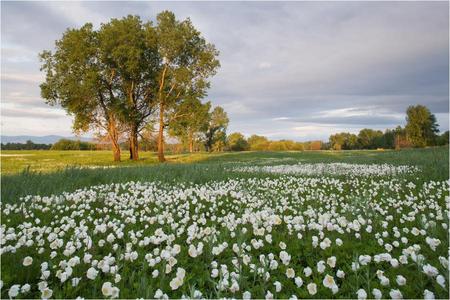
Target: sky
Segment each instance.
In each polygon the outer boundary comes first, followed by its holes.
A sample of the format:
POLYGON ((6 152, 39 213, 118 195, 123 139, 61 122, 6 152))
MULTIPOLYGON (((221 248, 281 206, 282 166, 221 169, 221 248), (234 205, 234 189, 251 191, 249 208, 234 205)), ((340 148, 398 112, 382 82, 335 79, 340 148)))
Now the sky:
POLYGON ((211 81, 211 88, 206 99, 225 108, 230 120, 228 133, 239 131, 248 136, 252 134, 264 135, 272 139, 291 139, 299 141, 320 139, 327 140, 330 134, 342 131, 356 133, 363 128, 386 129, 405 124, 405 111, 409 105, 424 104, 436 115, 441 132, 449 129, 449 2, 195 2, 7 2, 1 1, 1 135, 73 135, 71 127, 72 119, 61 108, 48 106, 40 96, 39 84, 44 80, 38 57, 40 51, 53 49, 55 40, 59 39, 67 28, 77 28, 90 21, 96 28, 113 18, 120 18, 129 14, 138 15, 145 20, 155 20, 157 13, 163 10, 172 10, 179 19, 190 18, 206 39, 220 51, 221 68, 211 81))

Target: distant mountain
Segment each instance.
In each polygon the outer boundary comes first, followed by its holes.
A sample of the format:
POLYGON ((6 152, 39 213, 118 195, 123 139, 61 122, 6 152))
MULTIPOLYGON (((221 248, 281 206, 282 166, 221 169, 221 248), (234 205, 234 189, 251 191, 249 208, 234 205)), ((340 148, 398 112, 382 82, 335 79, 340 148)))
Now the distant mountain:
POLYGON ((1 143, 26 143, 26 141, 30 140, 34 143, 43 144, 52 144, 56 142, 61 139, 79 140, 82 141, 89 142, 93 140, 93 138, 81 137, 66 137, 57 135, 35 136, 19 135, 21 136, 6 136, 2 135, 1 138, 1 143))

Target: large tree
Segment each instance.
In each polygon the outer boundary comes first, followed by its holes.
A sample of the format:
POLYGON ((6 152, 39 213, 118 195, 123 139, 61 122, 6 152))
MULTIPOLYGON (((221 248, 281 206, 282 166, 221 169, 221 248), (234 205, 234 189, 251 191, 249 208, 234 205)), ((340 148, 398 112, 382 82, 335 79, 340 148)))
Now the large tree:
POLYGON ((205 147, 207 151, 217 150, 221 151, 225 145, 226 141, 226 131, 229 121, 227 114, 221 106, 216 106, 210 114, 208 125, 205 132, 205 147))
POLYGON ((111 73, 100 60, 97 32, 93 30, 92 24, 87 24, 79 29, 68 29, 60 40, 56 41, 55 52, 45 51, 40 54, 42 63, 41 70, 46 73, 45 82, 41 84, 41 94, 48 104, 53 105, 59 104, 74 118, 73 129, 78 132, 85 132, 91 129, 104 129, 107 133, 112 145, 114 160, 119 162, 120 156, 119 138, 121 130, 117 111, 118 103, 116 94, 112 92, 112 88, 114 79, 111 73))
POLYGON ((112 19, 109 23, 103 24, 98 32, 100 58, 102 63, 108 71, 114 84, 112 88, 112 93, 117 95, 118 100, 118 114, 122 122, 127 127, 130 150, 130 159, 138 160, 138 135, 146 125, 149 118, 156 109, 156 82, 159 69, 159 58, 156 40, 156 32, 151 22, 143 23, 138 16, 128 16, 121 19, 112 19))
POLYGON ((428 145, 432 145, 435 143, 436 137, 437 132, 439 131, 435 116, 430 111, 428 108, 422 105, 409 106, 406 112, 407 114, 406 120, 407 124, 405 128, 408 140, 416 147, 424 147, 428 145))
POLYGON ((74 116, 74 129, 78 131, 98 130, 105 129, 113 146, 114 160, 120 160, 119 134, 123 131, 127 131, 130 144, 130 158, 138 160, 138 148, 137 137, 147 120, 155 109, 156 80, 159 70, 159 57, 156 45, 156 33, 150 22, 143 23, 138 16, 129 16, 122 19, 113 19, 108 23, 102 25, 99 30, 95 31, 90 22, 79 29, 68 29, 60 40, 56 41, 55 52, 45 51, 41 54, 42 68, 46 73, 46 80, 41 86, 41 94, 49 104, 60 104, 70 114, 74 116))
POLYGON ((206 91, 210 84, 208 78, 214 74, 220 65, 217 59, 218 53, 213 44, 208 43, 194 27, 189 19, 181 21, 177 20, 172 12, 165 11, 157 15, 156 31, 158 52, 160 56, 157 99, 159 107, 158 160, 165 161, 164 152, 164 132, 167 125, 173 121, 176 107, 178 103, 184 99, 191 98, 201 98, 206 95, 206 91))
POLYGON ((188 145, 189 152, 193 153, 195 140, 199 138, 199 134, 205 131, 208 125, 209 118, 210 102, 202 104, 200 100, 196 98, 188 98, 177 106, 173 115, 173 120, 168 124, 170 135, 178 137, 183 143, 188 145))

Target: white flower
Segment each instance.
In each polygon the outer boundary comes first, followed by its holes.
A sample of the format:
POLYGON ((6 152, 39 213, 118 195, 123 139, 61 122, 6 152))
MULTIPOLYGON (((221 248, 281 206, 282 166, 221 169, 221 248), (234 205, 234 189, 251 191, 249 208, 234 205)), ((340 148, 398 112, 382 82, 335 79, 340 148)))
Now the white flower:
POLYGON ((429 264, 423 266, 423 272, 427 275, 431 277, 434 277, 438 275, 439 273, 437 269, 438 268, 436 268, 429 264))
POLYGON ((286 271, 286 274, 287 278, 293 278, 295 277, 295 273, 294 269, 290 268, 289 267, 286 271))
POLYGON ((283 251, 280 252, 280 258, 282 261, 284 265, 288 265, 290 261, 291 257, 287 252, 283 250, 283 251))
POLYGON ((33 258, 29 256, 28 256, 24 258, 23 262, 23 266, 30 266, 33 262, 33 258))
POLYGON ((334 256, 330 257, 327 260, 327 264, 332 268, 334 268, 336 264, 336 257, 334 256))
POLYGON ((392 300, 393 299, 402 299, 403 297, 401 292, 397 289, 391 289, 391 292, 390 290, 389 294, 392 300))
POLYGON ((20 289, 20 285, 16 284, 17 285, 12 285, 9 290, 8 292, 8 296, 11 298, 17 297, 18 293, 19 295, 20 289))
POLYGON ((239 292, 239 285, 237 281, 233 281, 231 286, 229 290, 231 291, 229 292, 236 293, 238 290, 239 292))
POLYGON ((343 245, 343 241, 339 238, 337 238, 336 241, 335 240, 337 246, 342 246, 343 245))
POLYGON ((426 289, 424 291, 424 299, 435 299, 435 297, 434 293, 426 289))
POLYGON ((303 285, 303 281, 302 278, 298 277, 297 276, 294 280, 295 283, 297 287, 301 287, 303 285))
POLYGON ((286 244, 285 243, 281 241, 279 244, 279 247, 283 250, 287 249, 286 248, 286 244))
POLYGON ((25 293, 29 292, 31 287, 30 284, 24 284, 21 288, 21 293, 25 293))
POLYGON ((339 278, 341 278, 341 279, 345 277, 345 272, 341 270, 339 270, 336 272, 336 276, 339 278))
POLYGON ((41 298, 43 299, 47 299, 51 298, 52 294, 53 296, 53 291, 51 289, 47 288, 45 288, 45 289, 41 291, 41 298))
POLYGON ((315 295, 317 292, 317 285, 314 283, 310 283, 307 285, 307 289, 310 295, 315 295))
POLYGON ((76 287, 79 283, 81 279, 82 278, 77 277, 73 277, 75 278, 72 278, 71 282, 73 287, 76 287))
POLYGON ((112 293, 111 298, 118 298, 119 296, 120 289, 117 287, 113 287, 112 289, 112 293))
POLYGON ((176 277, 172 279, 169 284, 173 291, 174 290, 175 290, 179 288, 182 284, 183 283, 182 280, 177 277, 176 277))
POLYGON ((104 282, 101 289, 102 293, 104 296, 108 297, 112 295, 112 287, 113 289, 111 282, 104 282))
POLYGON ((336 283, 333 277, 327 274, 324 278, 323 281, 323 285, 328 288, 331 289, 336 289, 337 287, 336 283))
POLYGON ((320 260, 317 264, 317 270, 319 273, 323 273, 324 272, 326 267, 325 266, 325 262, 321 260, 321 262, 320 260))
POLYGON ((281 291, 282 287, 280 282, 279 281, 275 281, 277 282, 274 282, 274 285, 277 293, 281 291))
POLYGON ((397 284, 400 286, 402 286, 406 284, 406 278, 401 275, 397 275, 396 280, 397 284))
POLYGON ((372 295, 373 295, 376 300, 377 298, 377 300, 382 298, 382 293, 379 289, 375 288, 372 291, 372 295))
POLYGON ((306 267, 303 271, 306 277, 309 277, 312 273, 312 269, 310 267, 306 267))
POLYGON ((368 299, 367 298, 367 294, 365 290, 364 289, 360 289, 355 293, 357 294, 357 298, 360 300, 368 299))
POLYGON ((162 298, 163 294, 162 290, 160 289, 159 289, 155 292, 154 297, 155 299, 159 299, 162 298))
POLYGON ((445 280, 444 276, 440 275, 439 274, 436 278, 437 283, 442 287, 445 289, 446 288, 445 284, 445 280))
POLYGON ((94 268, 92 267, 87 270, 87 278, 93 280, 97 277, 98 273, 98 271, 94 268))
POLYGON ((243 299, 246 300, 250 300, 251 298, 251 293, 249 291, 245 291, 243 294, 243 299))
POLYGON ((215 268, 213 269, 212 269, 211 273, 211 277, 214 278, 218 277, 219 273, 219 270, 215 268))
POLYGON ((273 294, 269 291, 268 290, 265 296, 265 299, 268 300, 272 300, 273 298, 273 294))

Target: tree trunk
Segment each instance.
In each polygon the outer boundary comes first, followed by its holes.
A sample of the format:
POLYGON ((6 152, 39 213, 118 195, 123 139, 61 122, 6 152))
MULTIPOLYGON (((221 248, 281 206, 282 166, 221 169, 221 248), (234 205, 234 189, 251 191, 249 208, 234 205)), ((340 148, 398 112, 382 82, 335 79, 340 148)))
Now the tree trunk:
POLYGON ((119 136, 114 117, 110 117, 108 127, 109 125, 108 131, 108 135, 112 145, 112 148, 114 161, 120 161, 121 159, 121 152, 119 142, 119 136))
POLYGON ((193 153, 194 149, 193 135, 191 131, 189 131, 189 137, 188 135, 189 143, 189 152, 192 153, 193 153))
POLYGON ((163 103, 160 103, 160 108, 159 125, 158 144, 158 158, 159 162, 163 162, 165 161, 164 152, 164 107, 163 103))
POLYGON ((130 159, 133 160, 139 160, 138 150, 138 146, 137 129, 133 126, 131 130, 129 138, 130 148, 130 159))

